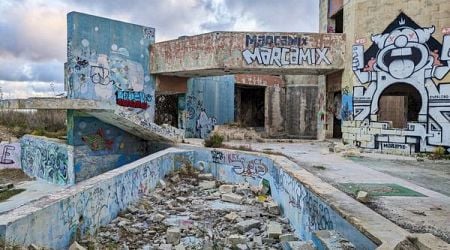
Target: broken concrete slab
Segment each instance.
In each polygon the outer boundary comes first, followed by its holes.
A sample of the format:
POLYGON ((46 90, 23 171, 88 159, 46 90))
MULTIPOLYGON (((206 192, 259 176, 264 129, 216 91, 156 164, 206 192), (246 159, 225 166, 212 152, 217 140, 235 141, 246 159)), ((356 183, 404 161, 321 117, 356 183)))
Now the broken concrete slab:
POLYGON ((268 237, 274 239, 278 239, 281 234, 282 234, 282 225, 278 223, 274 222, 270 222, 267 226, 267 231, 268 237))
POLYGON ((224 201, 233 203, 240 204, 243 202, 244 198, 243 196, 237 194, 231 193, 224 193, 226 194, 222 194, 221 199, 224 201))
POLYGON ((250 220, 247 220, 240 222, 236 224, 236 227, 239 232, 244 233, 248 231, 253 228, 259 228, 259 227, 261 224, 261 222, 257 220, 253 219, 248 219, 250 220))

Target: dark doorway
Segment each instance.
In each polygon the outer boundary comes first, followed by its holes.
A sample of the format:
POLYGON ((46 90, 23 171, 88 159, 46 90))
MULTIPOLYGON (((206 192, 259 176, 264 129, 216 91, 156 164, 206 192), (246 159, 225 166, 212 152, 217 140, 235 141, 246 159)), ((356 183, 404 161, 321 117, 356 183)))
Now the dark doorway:
POLYGON ((333 138, 342 138, 341 122, 342 122, 341 112, 342 104, 342 96, 341 91, 337 92, 334 92, 333 95, 333 104, 335 108, 333 114, 333 138))
POLYGON ((236 85, 235 90, 235 121, 243 126, 250 127, 264 127, 265 114, 264 110, 265 104, 265 87, 259 87, 243 85, 236 85))
POLYGON ((178 95, 157 95, 156 99, 155 118, 155 123, 159 125, 163 124, 167 124, 170 125, 174 127, 178 127, 178 95))
POLYGON ((397 83, 390 86, 384 90, 379 100, 378 121, 392 121, 392 128, 406 128, 408 121, 418 121, 419 114, 422 104, 420 93, 412 86, 408 84, 404 83, 397 83))

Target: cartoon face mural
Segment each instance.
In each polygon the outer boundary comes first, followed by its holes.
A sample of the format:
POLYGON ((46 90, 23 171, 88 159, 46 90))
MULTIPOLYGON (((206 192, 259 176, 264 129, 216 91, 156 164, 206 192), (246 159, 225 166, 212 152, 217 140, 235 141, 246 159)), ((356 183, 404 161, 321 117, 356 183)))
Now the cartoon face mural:
POLYGON ((450 70, 450 35, 444 35, 443 45, 431 36, 435 33, 435 26, 422 28, 402 12, 386 29, 382 34, 377 34, 372 36, 373 45, 364 52, 363 45, 357 44, 353 46, 353 57, 352 68, 360 83, 355 85, 353 91, 353 115, 347 119, 358 121, 350 124, 359 129, 343 132, 347 134, 347 139, 362 147, 381 149, 388 148, 403 149, 410 152, 430 151, 437 146, 450 147, 450 84, 437 82, 444 78, 450 70), (401 91, 410 88, 417 92, 421 103, 416 121, 407 121, 406 129, 393 129, 389 122, 379 121, 380 98, 386 90, 394 85, 401 91))

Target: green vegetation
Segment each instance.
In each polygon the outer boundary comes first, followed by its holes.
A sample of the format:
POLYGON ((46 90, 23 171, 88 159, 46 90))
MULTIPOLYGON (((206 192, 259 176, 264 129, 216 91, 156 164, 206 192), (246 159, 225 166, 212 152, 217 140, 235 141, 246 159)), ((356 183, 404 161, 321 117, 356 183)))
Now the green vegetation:
POLYGON ((66 110, 41 110, 26 112, 10 110, 0 110, 0 125, 6 127, 10 133, 17 137, 21 137, 25 134, 31 134, 40 136, 44 136, 56 138, 60 138, 66 135, 66 110))
POLYGON ((206 139, 204 141, 204 146, 206 147, 210 147, 217 148, 222 147, 224 139, 225 138, 221 135, 217 133, 215 133, 211 135, 206 139))
POLYGON ((4 201, 15 195, 20 193, 26 190, 24 189, 10 189, 0 192, 0 202, 4 201))

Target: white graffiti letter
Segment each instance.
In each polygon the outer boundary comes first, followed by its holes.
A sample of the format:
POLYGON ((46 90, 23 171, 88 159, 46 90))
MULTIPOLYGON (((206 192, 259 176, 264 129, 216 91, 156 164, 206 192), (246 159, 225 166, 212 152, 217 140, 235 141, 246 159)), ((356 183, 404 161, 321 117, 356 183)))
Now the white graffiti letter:
POLYGON ((310 49, 303 50, 303 48, 300 48, 299 55, 299 64, 303 64, 303 61, 307 61, 308 64, 312 64, 310 52, 310 49))
POLYGON ((274 62, 277 66, 281 67, 281 48, 277 47, 276 47, 272 49, 272 52, 270 61, 270 65, 274 64, 274 62))
POLYGON ((326 57, 327 51, 328 53, 328 48, 321 48, 323 49, 317 48, 316 51, 318 56, 318 60, 317 58, 316 64, 321 64, 322 60, 323 61, 327 64, 331 64, 330 60, 326 57))
POLYGON ((247 64, 251 64, 253 61, 258 60, 258 63, 262 62, 261 61, 261 57, 260 53, 259 48, 255 48, 253 53, 248 50, 249 49, 244 50, 242 54, 247 64))

